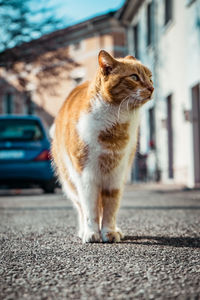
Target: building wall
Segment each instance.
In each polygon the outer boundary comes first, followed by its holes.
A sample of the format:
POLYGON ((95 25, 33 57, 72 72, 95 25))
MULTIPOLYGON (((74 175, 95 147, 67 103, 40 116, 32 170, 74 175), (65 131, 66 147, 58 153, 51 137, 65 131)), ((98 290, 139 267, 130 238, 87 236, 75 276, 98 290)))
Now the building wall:
MULTIPOLYGON (((173 13, 172 20, 166 25, 162 24, 164 17, 164 2, 158 2, 158 24, 161 24, 161 28, 159 28, 159 52, 161 53, 159 61, 158 72, 158 77, 160 78, 159 91, 158 123, 159 127, 159 121, 167 120, 167 98, 170 94, 172 97, 172 115, 173 137, 173 162, 174 178, 171 179, 177 182, 184 183, 188 176, 188 168, 189 166, 186 157, 188 157, 188 139, 187 122, 185 122, 183 113, 184 109, 184 104, 187 100, 186 96, 187 90, 185 79, 186 58, 184 45, 185 43, 185 6, 184 1, 178 1, 173 1, 173 7, 172 11, 173 13)), ((160 131, 157 128, 158 136, 158 143, 160 140, 160 160, 162 163, 162 178, 165 182, 169 180, 168 167, 168 134, 167 127, 163 126, 160 131)))
MULTIPOLYGON (((186 83, 187 89, 186 93, 187 97, 187 101, 185 104, 185 109, 191 112, 192 106, 192 95, 191 90, 196 84, 200 84, 200 1, 196 0, 196 1, 186 8, 185 15, 186 19, 185 26, 185 30, 187 38, 186 47, 186 83)), ((195 162, 194 159, 193 136, 193 127, 191 122, 189 122, 187 127, 188 135, 188 141, 187 139, 189 151, 188 160, 189 169, 188 172, 188 185, 192 187, 194 186, 194 166, 195 162)))
MULTIPOLYGON (((160 146, 159 152, 162 171, 162 178, 165 182, 169 181, 168 170, 168 155, 167 151, 168 141, 166 128, 159 129, 159 121, 167 118, 167 112, 166 99, 168 95, 172 94, 172 113, 173 135, 173 147, 174 165, 173 163, 174 175, 173 182, 182 183, 190 186, 194 186, 193 153, 193 144, 192 123, 185 119, 184 111, 188 110, 191 111, 191 88, 195 83, 200 82, 200 41, 198 37, 200 32, 195 23, 197 19, 195 16, 199 13, 200 17, 200 1, 195 1, 188 7, 185 1, 178 0, 173 2, 173 14, 172 21, 165 26, 159 29, 159 64, 158 68, 159 88, 159 104, 157 109, 158 113, 157 132, 157 142, 160 146)), ((164 7, 164 1, 157 1, 159 11, 158 16, 158 24, 162 24, 164 7)))
POLYGON ((147 5, 152 1, 144 1, 137 12, 133 17, 128 31, 129 45, 129 52, 134 54, 134 45, 133 26, 139 23, 139 57, 143 63, 150 67, 153 72, 155 87, 154 101, 150 102, 144 107, 142 116, 141 129, 140 148, 143 153, 150 153, 149 144, 149 121, 148 110, 153 105, 155 106, 156 136, 156 150, 155 154, 158 166, 161 172, 161 178, 163 182, 168 182, 181 183, 190 186, 194 186, 194 161, 193 136, 191 119, 185 118, 185 112, 191 112, 191 88, 200 81, 200 0, 193 1, 190 5, 186 4, 190 1, 177 0, 172 1, 173 6, 172 13, 172 20, 165 25, 164 24, 165 1, 159 0, 152 0, 154 11, 153 16, 154 26, 153 31, 154 35, 153 39, 154 43, 150 46, 146 47, 147 31, 147 5), (168 148, 169 142, 168 138, 167 117, 167 97, 172 94, 172 110, 173 152, 173 178, 169 178, 169 170, 168 165, 169 161, 168 148))
MULTIPOLYGON (((42 117, 43 120, 50 126, 54 118, 57 114, 62 104, 72 89, 78 84, 94 78, 98 64, 98 54, 101 49, 104 49, 115 55, 123 56, 125 52, 125 37, 126 37, 124 29, 114 17, 97 23, 97 29, 88 22, 88 25, 81 29, 81 34, 79 29, 76 30, 76 25, 74 30, 71 30, 72 33, 65 32, 65 30, 53 33, 53 43, 59 44, 61 49, 67 54, 72 63, 67 63, 57 72, 59 72, 58 76, 48 76, 45 80, 45 76, 41 78, 33 75, 39 73, 42 68, 37 61, 41 60, 48 59, 48 53, 38 53, 39 59, 29 65, 31 72, 24 75, 24 70, 19 72, 17 75, 19 77, 23 75, 25 79, 29 78, 30 83, 28 88, 30 97, 35 104, 35 113, 42 117), (63 34, 63 42, 60 42, 63 34)), ((13 93, 16 94, 18 90, 22 92, 21 101, 16 102, 17 96, 13 95, 15 105, 18 109, 14 112, 17 113, 24 114, 26 110, 24 106, 25 105, 23 93, 23 89, 19 85, 17 78, 10 71, 5 74, 4 69, 0 74, 4 74, 3 78, 6 79, 0 94, 0 104, 3 100, 7 83, 14 88, 13 93)), ((0 113, 4 112, 0 105, 0 113)), ((51 40, 46 42, 52 43, 52 37, 51 40)), ((38 44, 41 42, 38 39, 38 44)))

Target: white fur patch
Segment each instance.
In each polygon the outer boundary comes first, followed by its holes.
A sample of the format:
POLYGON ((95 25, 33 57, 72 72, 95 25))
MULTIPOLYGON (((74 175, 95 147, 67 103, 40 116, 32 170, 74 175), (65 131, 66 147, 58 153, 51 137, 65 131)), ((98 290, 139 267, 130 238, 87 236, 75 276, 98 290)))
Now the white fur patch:
POLYGON ((55 123, 53 123, 49 130, 49 134, 52 140, 54 138, 55 130, 55 123))
POLYGON ((92 111, 88 113, 83 113, 78 121, 77 126, 78 133, 80 137, 89 148, 89 158, 85 168, 84 168, 82 176, 89 179, 89 177, 99 185, 104 186, 106 182, 109 183, 107 188, 113 186, 113 188, 120 187, 126 171, 130 154, 132 150, 137 139, 137 130, 139 122, 139 110, 135 110, 131 112, 127 111, 126 103, 121 109, 120 114, 118 114, 119 107, 118 107, 105 103, 101 97, 97 97, 92 100, 92 111), (130 138, 129 142, 125 149, 122 150, 124 156, 118 167, 111 172, 114 174, 103 175, 103 178, 100 170, 98 166, 98 159, 101 154, 108 154, 112 155, 114 151, 103 148, 98 139, 100 132, 105 130, 110 127, 117 122, 121 123, 130 122, 129 132, 130 138))

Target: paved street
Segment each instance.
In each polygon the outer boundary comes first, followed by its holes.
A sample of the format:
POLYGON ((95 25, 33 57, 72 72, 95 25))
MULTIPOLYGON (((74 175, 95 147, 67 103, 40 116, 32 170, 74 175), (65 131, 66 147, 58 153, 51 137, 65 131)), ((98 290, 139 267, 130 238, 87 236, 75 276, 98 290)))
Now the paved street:
POLYGON ((36 191, 31 194, 27 191, 20 195, 5 194, 2 190, 0 197, 0 286, 0 299, 35 299, 173 299, 200 299, 200 191, 181 191, 177 189, 157 186, 127 186, 121 206, 118 223, 125 234, 125 239, 119 244, 82 244, 76 235, 76 215, 70 203, 59 192, 55 195, 44 195, 36 191))

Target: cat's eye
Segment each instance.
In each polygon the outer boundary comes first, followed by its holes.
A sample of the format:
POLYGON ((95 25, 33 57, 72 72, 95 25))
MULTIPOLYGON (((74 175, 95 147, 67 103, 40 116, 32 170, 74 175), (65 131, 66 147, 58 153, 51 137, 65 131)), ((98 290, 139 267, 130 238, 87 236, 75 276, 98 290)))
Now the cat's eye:
POLYGON ((136 74, 132 74, 131 77, 134 81, 139 81, 139 76, 136 74))

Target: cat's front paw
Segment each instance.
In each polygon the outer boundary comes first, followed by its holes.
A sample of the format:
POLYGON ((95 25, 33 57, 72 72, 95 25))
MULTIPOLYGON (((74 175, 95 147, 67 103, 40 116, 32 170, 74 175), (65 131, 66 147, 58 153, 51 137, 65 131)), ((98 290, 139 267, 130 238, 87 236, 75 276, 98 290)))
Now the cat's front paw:
POLYGON ((123 236, 122 232, 118 229, 115 231, 111 231, 102 229, 101 234, 103 243, 104 242, 113 243, 117 242, 121 242, 120 241, 123 237, 123 236))
POLYGON ((100 242, 101 239, 100 234, 99 232, 89 231, 88 231, 84 233, 82 237, 83 244, 84 243, 93 243, 100 242))
POLYGON ((83 230, 80 229, 78 232, 78 237, 81 239, 83 239, 83 230))
POLYGON ((120 228, 117 227, 116 230, 119 234, 120 235, 120 239, 123 239, 124 237, 124 235, 120 228))

